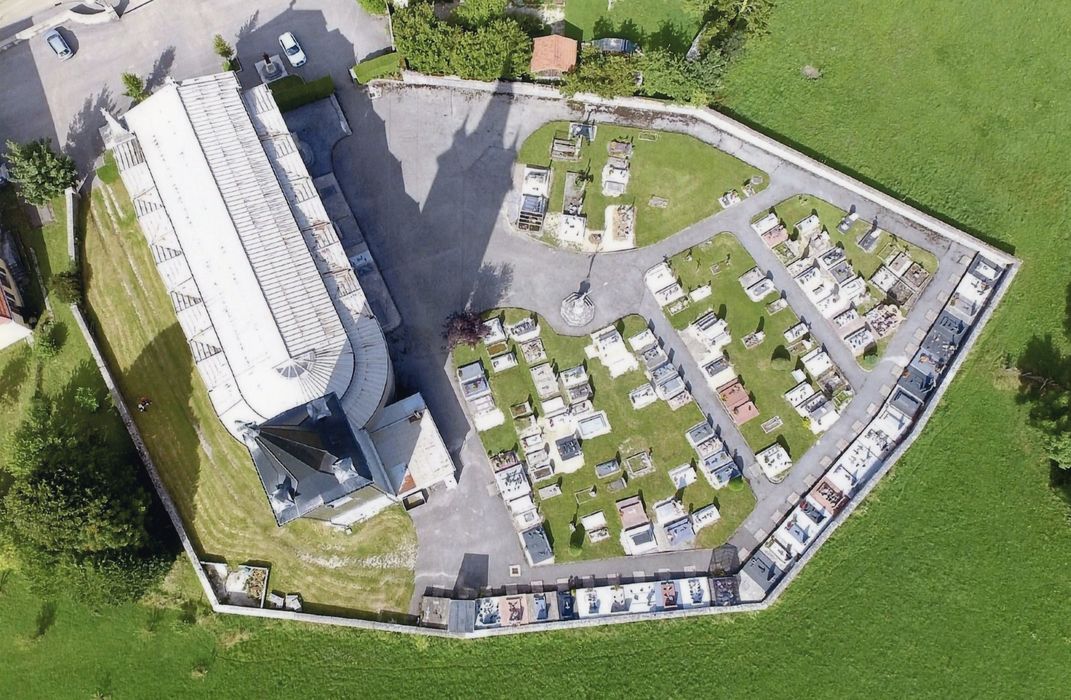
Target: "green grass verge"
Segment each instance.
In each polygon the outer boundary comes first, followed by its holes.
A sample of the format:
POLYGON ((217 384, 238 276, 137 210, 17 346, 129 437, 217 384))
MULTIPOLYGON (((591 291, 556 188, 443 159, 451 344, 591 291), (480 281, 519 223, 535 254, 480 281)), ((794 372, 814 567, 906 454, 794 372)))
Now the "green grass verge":
POLYGON ((688 135, 599 124, 594 143, 585 142, 579 162, 550 161, 550 148, 555 135, 567 132, 568 122, 550 122, 532 133, 520 147, 518 161, 525 164, 551 166, 553 174, 550 212, 560 213, 564 194, 565 172, 588 170, 595 179, 587 185, 583 210, 588 218, 588 228, 594 230, 605 229, 605 207, 616 204, 633 204, 636 208, 636 234, 638 247, 655 243, 720 210, 717 199, 730 189, 740 190, 746 181, 754 175, 763 175, 763 184, 755 189, 761 190, 768 179, 764 173, 727 154, 688 135), (630 140, 635 147, 631 162, 631 176, 625 195, 615 198, 604 197, 601 192, 601 173, 608 159, 607 144, 614 140, 630 140), (654 196, 669 199, 669 205, 664 208, 649 206, 649 200, 654 196), (653 136, 656 140, 644 140, 640 134, 653 136))
POLYGON ((767 303, 776 299, 774 295, 759 303, 751 301, 736 278, 754 266, 754 261, 735 237, 727 233, 721 234, 670 259, 670 263, 686 290, 709 284, 713 293, 708 299, 691 305, 668 318, 675 328, 682 329, 707 312, 713 311, 727 321, 733 340, 724 350, 759 409, 761 414, 739 428, 753 450, 758 451, 780 440, 796 460, 815 443, 814 435, 783 395, 796 384, 790 375, 800 356, 791 354, 791 369, 775 369, 773 359, 776 348, 787 353, 784 332, 800 321, 790 306, 772 315, 766 312, 767 303), (763 343, 749 350, 744 348, 742 340, 744 336, 761 328, 767 336, 763 343), (762 430, 761 423, 775 416, 781 416, 783 426, 768 434, 762 430), (718 275, 711 274, 713 264, 719 265, 718 275))
POLYGON ((373 617, 406 611, 413 587, 412 568, 416 543, 412 522, 400 507, 393 508, 344 534, 315 521, 300 520, 283 528, 277 527, 246 449, 222 427, 193 364, 189 349, 121 183, 94 190, 86 228, 85 257, 87 300, 103 351, 127 399, 148 395, 153 401, 152 409, 135 417, 163 479, 201 553, 237 564, 252 560, 270 563, 272 589, 300 592, 310 609, 373 617))
POLYGON ((324 76, 310 82, 305 82, 300 76, 290 75, 268 84, 281 112, 286 112, 318 100, 327 98, 334 93, 334 85, 330 76, 324 76))
MULTIPOLYGON (((666 472, 684 463, 695 463, 697 456, 684 437, 684 432, 704 418, 694 402, 674 412, 661 400, 636 412, 632 407, 627 393, 647 381, 640 369, 612 379, 600 361, 585 359, 584 347, 592 342, 589 336, 569 337, 556 334, 541 319, 542 337, 549 360, 559 371, 584 363, 594 391, 594 409, 606 411, 613 432, 584 442, 584 466, 575 473, 555 476, 563 494, 539 503, 558 562, 623 555, 619 539, 621 527, 614 502, 640 493, 653 520, 653 504, 674 495, 676 489, 666 472), (629 481, 624 490, 612 493, 605 487, 611 479, 598 480, 593 469, 597 463, 616 458, 623 459, 643 450, 650 450, 657 472, 629 481), (569 524, 601 509, 609 522, 610 539, 593 545, 570 536, 569 524), (578 506, 573 494, 596 486, 597 497, 578 506)), ((714 547, 724 542, 754 507, 754 496, 746 486, 715 490, 699 475, 697 481, 683 490, 682 500, 689 513, 714 502, 722 513, 721 521, 698 532, 697 547, 714 547)), ((511 340, 509 344, 520 362, 519 366, 489 376, 497 405, 508 416, 505 424, 480 434, 489 455, 518 446, 517 434, 508 413, 510 406, 530 399, 539 412, 534 385, 519 348, 511 340)), ((489 372, 491 362, 485 345, 472 348, 461 346, 453 352, 456 367, 479 359, 489 372)), ((628 316, 617 323, 624 338, 639 332, 647 325, 640 316, 628 316)), ((530 315, 527 311, 511 309, 487 314, 502 317, 508 325, 530 315)))
POLYGON ((353 74, 357 82, 361 84, 366 84, 374 79, 385 78, 395 78, 400 77, 402 60, 400 55, 393 51, 361 62, 353 68, 353 74))

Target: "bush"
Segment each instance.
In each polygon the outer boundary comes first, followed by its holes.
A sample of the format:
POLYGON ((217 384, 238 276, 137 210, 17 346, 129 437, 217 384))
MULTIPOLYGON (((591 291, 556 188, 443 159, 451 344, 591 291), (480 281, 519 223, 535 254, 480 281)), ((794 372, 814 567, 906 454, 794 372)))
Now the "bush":
POLYGON ((55 357, 62 348, 62 337, 53 319, 50 315, 41 319, 33 331, 34 347, 34 352, 40 359, 49 359, 55 357))
POLYGON ((121 79, 124 89, 123 94, 130 98, 135 105, 148 98, 148 94, 144 80, 138 75, 131 73, 123 73, 121 79))
POLYGON ((90 387, 82 386, 76 389, 74 399, 76 404, 81 408, 91 413, 96 411, 100 408, 100 403, 97 397, 97 392, 90 387))
POLYGON ((234 49, 220 34, 216 34, 213 39, 213 49, 216 55, 226 60, 225 61, 224 65, 229 65, 231 60, 234 56, 234 49))
POLYGON ((10 179, 18 185, 21 197, 28 202, 40 205, 46 203, 60 194, 67 188, 74 185, 76 177, 76 169, 72 158, 53 152, 50 139, 43 139, 23 144, 7 141, 6 159, 9 167, 10 179))
POLYGON ((279 108, 283 112, 289 111, 318 100, 330 97, 334 92, 335 88, 331 76, 324 76, 310 82, 306 82, 298 76, 291 75, 268 84, 279 108))
POLYGON ((52 277, 50 284, 51 290, 60 301, 67 304, 79 304, 82 302, 84 293, 82 281, 80 274, 77 270, 71 269, 57 274, 52 277))

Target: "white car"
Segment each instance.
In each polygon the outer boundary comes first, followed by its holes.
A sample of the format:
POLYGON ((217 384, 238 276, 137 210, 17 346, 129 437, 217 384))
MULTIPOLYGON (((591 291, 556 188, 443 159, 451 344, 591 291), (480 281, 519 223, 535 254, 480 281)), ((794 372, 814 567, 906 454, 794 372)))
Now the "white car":
POLYGON ((279 36, 279 43, 289 62, 294 67, 300 67, 306 63, 307 58, 303 50, 292 32, 286 32, 279 36))
POLYGON ((62 60, 69 60, 75 53, 56 27, 45 34, 45 40, 51 50, 62 60))

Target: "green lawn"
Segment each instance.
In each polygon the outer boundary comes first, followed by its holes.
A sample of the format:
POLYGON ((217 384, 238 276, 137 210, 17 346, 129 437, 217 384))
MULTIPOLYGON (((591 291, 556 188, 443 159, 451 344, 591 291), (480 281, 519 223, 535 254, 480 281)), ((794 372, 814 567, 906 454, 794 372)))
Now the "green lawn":
MULTIPOLYGON (((541 335, 550 361, 559 371, 585 363, 594 392, 594 409, 606 411, 612 433, 583 442, 585 465, 575 473, 555 476, 563 495, 540 502, 557 561, 603 558, 623 555, 619 540, 621 528, 614 501, 641 493, 652 519, 654 503, 674 495, 675 488, 667 473, 669 469, 696 461, 696 454, 685 439, 684 432, 704 418, 694 402, 674 412, 661 400, 636 412, 632 407, 627 393, 647 381, 640 369, 612 379, 600 360, 586 360, 583 348, 591 343, 590 336, 570 337, 558 335, 541 320, 541 335), (612 479, 599 480, 593 471, 596 464, 615 458, 622 460, 643 450, 650 450, 657 469, 655 473, 629 481, 625 489, 612 493, 605 487, 612 479), (607 517, 611 538, 593 545, 570 536, 569 524, 601 509, 607 517), (579 505, 573 495, 595 485, 597 496, 579 505)), ((682 500, 689 513, 714 502, 723 516, 719 522, 698 532, 697 547, 713 547, 723 543, 754 507, 754 496, 740 479, 721 490, 714 490, 700 474, 698 480, 683 491, 682 500)), ((509 414, 510 406, 530 399, 538 411, 538 401, 529 371, 518 346, 508 341, 520 362, 518 366, 489 376, 497 405, 508 416, 505 424, 480 434, 488 454, 518 448, 517 434, 509 414)), ((481 359, 486 370, 490 371, 490 356, 482 344, 473 349, 462 345, 453 352, 456 367, 481 359)), ((625 339, 647 327, 640 316, 630 316, 617 323, 625 339)), ((489 312, 488 317, 499 316, 508 324, 530 315, 526 310, 511 309, 489 312)), ((548 480, 537 487, 556 482, 548 480)))
POLYGON ((1029 406, 1017 402, 1017 380, 1002 369, 1004 357, 1019 358, 1033 338, 1051 336, 1058 351, 1071 352, 1065 328, 1071 233, 1062 223, 1071 216, 1071 141, 1062 137, 1071 121, 1071 99, 1065 45, 1071 5, 1050 2, 1039 9, 1014 3, 942 2, 864 3, 831 0, 825 3, 778 3, 767 38, 749 44, 747 56, 728 75, 728 106, 734 113, 900 196, 1012 249, 1026 262, 998 312, 919 440, 853 517, 830 539, 773 609, 759 614, 690 619, 496 638, 472 644, 231 618, 210 618, 188 625, 168 606, 154 633, 145 631, 153 612, 142 605, 127 605, 98 614, 76 603, 60 602, 52 630, 32 642, 35 621, 46 602, 26 591, 17 576, 6 584, 0 604, 0 694, 7 697, 170 696, 301 693, 331 695, 359 692, 370 695, 501 696, 505 687, 473 680, 503 669, 522 682, 507 689, 515 697, 694 696, 699 688, 728 696, 781 697, 803 687, 808 694, 837 697, 1066 698, 1071 657, 1070 534, 1068 505, 1049 488, 1049 468, 1027 423, 1029 406), (819 81, 803 80, 799 69, 810 62, 825 73, 819 81))
POLYGON ((271 564, 271 588, 301 593, 309 609, 336 610, 343 614, 377 617, 406 611, 413 586, 412 569, 416 543, 411 519, 398 506, 357 527, 348 536, 315 521, 300 520, 283 528, 277 527, 247 450, 221 426, 192 362, 189 349, 134 216, 122 182, 95 191, 88 220, 85 249, 88 301, 102 347, 128 401, 144 395, 153 398, 152 410, 135 416, 155 461, 200 551, 236 564, 254 560, 271 564))
POLYGON ((763 183, 755 188, 759 192, 768 182, 765 174, 737 159, 688 135, 599 124, 595 142, 583 146, 580 162, 550 161, 550 146, 556 134, 567 133, 568 122, 551 122, 542 126, 527 138, 518 154, 518 161, 525 164, 551 166, 554 178, 549 209, 550 213, 560 213, 562 208, 565 172, 588 170, 594 179, 586 188, 584 207, 589 229, 602 230, 605 226, 605 207, 615 204, 633 204, 636 208, 636 242, 638 247, 655 243, 720 210, 718 198, 731 189, 741 190, 746 181, 754 175, 762 175, 763 183), (626 193, 622 197, 610 198, 601 195, 601 172, 608 158, 607 145, 612 140, 631 141, 634 146, 630 179, 626 193), (664 208, 653 207, 648 204, 652 196, 668 199, 670 203, 664 208), (650 134, 655 140, 643 140, 650 134))
POLYGON ((566 35, 581 41, 587 41, 598 38, 621 37, 634 41, 643 49, 665 48, 678 53, 684 53, 700 28, 700 19, 697 13, 690 12, 680 0, 614 0, 611 4, 604 0, 569 0, 566 4, 566 35))
POLYGON ((670 259, 670 264, 687 291, 709 284, 713 293, 708 299, 693 304, 669 318, 675 328, 682 329, 707 312, 713 311, 726 320, 733 340, 724 350, 760 411, 760 415, 739 428, 753 450, 758 451, 780 440, 794 459, 800 458, 815 441, 815 436, 783 395, 796 385, 790 370, 796 366, 799 355, 790 355, 792 364, 790 369, 775 369, 773 363, 775 349, 779 354, 787 352, 784 332, 798 323, 799 319, 790 307, 770 315, 765 306, 777 297, 772 294, 762 302, 752 302, 738 282, 738 277, 755 265, 753 260, 733 234, 723 233, 670 259), (760 329, 766 334, 765 342, 749 350, 744 348, 742 337, 760 329), (761 424, 774 416, 781 416, 784 425, 768 434, 762 430, 761 424), (713 275, 710 268, 715 264, 719 265, 719 274, 713 275))

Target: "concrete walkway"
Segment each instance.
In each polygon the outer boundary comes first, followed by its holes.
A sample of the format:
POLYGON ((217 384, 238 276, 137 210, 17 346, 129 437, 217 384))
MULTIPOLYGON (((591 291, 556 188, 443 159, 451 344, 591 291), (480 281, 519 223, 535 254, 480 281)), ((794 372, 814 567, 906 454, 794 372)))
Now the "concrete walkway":
POLYGON ((414 609, 426 588, 477 588, 591 576, 604 577, 662 570, 685 571, 709 566, 711 551, 701 550, 528 568, 495 483, 486 455, 457 395, 440 335, 442 320, 455 309, 517 306, 540 313, 558 333, 584 334, 634 312, 644 315, 690 386, 697 402, 736 456, 759 502, 730 541, 744 558, 862 427, 889 391, 935 315, 931 310, 948 294, 964 270, 965 247, 934 234, 836 184, 708 124, 680 116, 589 108, 587 116, 596 120, 690 134, 765 171, 771 179, 765 191, 647 248, 592 256, 550 247, 514 232, 505 218, 517 149, 529 134, 549 120, 583 118, 564 101, 524 95, 496 95, 437 87, 390 87, 373 103, 360 92, 344 91, 341 99, 352 124, 363 125, 356 137, 342 141, 335 152, 335 170, 404 317, 403 334, 394 339, 400 378, 423 391, 462 469, 459 489, 435 494, 429 503, 413 512, 419 538, 414 609), (697 364, 642 283, 645 269, 726 230, 734 235, 769 275, 850 381, 857 395, 838 422, 802 457, 782 484, 771 484, 754 465, 754 454, 703 379, 697 364), (935 253, 940 269, 889 344, 885 358, 869 373, 860 367, 829 321, 824 319, 749 225, 754 217, 795 194, 812 194, 846 210, 855 205, 860 215, 905 240, 935 253), (596 304, 596 317, 587 328, 568 329, 557 315, 561 299, 576 288, 586 279, 596 304), (510 565, 520 566, 520 576, 510 576, 510 565))

